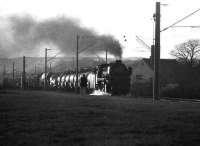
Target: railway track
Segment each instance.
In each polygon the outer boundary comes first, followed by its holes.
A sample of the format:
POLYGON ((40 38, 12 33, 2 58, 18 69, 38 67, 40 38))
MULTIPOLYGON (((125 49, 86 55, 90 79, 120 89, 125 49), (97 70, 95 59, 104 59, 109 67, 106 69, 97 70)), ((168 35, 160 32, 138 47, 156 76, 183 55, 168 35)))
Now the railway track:
POLYGON ((161 100, 167 100, 181 102, 199 102, 200 104, 200 99, 194 99, 180 98, 175 98, 165 97, 161 97, 161 100))

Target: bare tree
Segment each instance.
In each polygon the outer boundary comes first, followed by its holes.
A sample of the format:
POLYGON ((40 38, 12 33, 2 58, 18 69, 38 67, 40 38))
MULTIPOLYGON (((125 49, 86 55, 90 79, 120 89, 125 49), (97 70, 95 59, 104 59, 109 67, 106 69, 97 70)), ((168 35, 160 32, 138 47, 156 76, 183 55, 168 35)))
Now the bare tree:
POLYGON ((200 58, 200 40, 194 39, 190 40, 188 40, 188 41, 175 46, 175 49, 170 52, 171 55, 176 57, 178 61, 182 63, 186 63, 192 66, 198 63, 198 59, 200 58))

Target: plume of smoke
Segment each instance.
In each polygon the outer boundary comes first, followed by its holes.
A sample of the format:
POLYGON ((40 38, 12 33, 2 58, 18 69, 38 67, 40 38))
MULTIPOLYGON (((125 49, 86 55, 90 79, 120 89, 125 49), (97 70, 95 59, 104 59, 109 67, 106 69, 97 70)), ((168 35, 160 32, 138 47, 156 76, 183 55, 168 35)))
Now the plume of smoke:
POLYGON ((28 52, 34 52, 39 45, 44 44, 52 44, 56 45, 61 52, 67 55, 73 54, 76 47, 76 36, 79 35, 80 37, 79 41, 80 51, 84 49, 83 53, 88 54, 99 53, 105 51, 107 48, 109 53, 117 57, 121 57, 122 49, 120 43, 111 36, 105 35, 99 35, 93 31, 87 28, 81 27, 77 20, 71 19, 64 17, 60 17, 49 19, 42 21, 37 21, 30 16, 25 16, 21 17, 17 16, 11 16, 3 20, 6 22, 0 29, 1 36, 0 41, 1 56, 8 56, 6 57, 24 55, 28 52))

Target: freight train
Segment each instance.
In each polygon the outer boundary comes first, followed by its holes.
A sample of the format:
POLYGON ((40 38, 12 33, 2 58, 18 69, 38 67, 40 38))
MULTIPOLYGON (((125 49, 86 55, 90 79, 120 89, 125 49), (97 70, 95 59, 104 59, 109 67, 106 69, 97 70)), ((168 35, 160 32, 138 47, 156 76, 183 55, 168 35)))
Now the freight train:
MULTIPOLYGON (((80 70, 78 76, 78 91, 80 88, 80 80, 84 73, 87 79, 87 88, 89 93, 95 90, 100 90, 104 92, 110 93, 112 95, 124 95, 129 93, 130 85, 130 74, 131 69, 127 68, 125 64, 123 64, 121 60, 116 60, 118 61, 107 64, 101 64, 94 68, 80 70)), ((76 78, 76 73, 72 71, 68 71, 70 72, 60 73, 48 73, 46 78, 46 87, 50 88, 51 89, 62 89, 70 91, 74 91, 76 88, 76 82, 77 76, 76 78)), ((39 86, 43 88, 45 81, 45 73, 44 73, 40 75, 39 80, 39 86)))

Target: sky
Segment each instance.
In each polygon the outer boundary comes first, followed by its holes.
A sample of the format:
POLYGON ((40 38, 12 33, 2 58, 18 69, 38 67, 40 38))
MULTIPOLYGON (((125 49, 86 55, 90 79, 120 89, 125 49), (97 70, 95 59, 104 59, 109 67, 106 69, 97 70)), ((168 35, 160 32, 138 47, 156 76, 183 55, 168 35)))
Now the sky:
MULTIPOLYGON (((151 45, 153 41, 153 30, 154 26, 152 17, 155 12, 155 0, 19 0, 15 1, 11 0, 0 0, 0 17, 5 18, 14 15, 31 15, 34 19, 41 20, 58 17, 64 16, 64 17, 76 19, 82 26, 93 30, 99 34, 106 35, 112 35, 122 44, 123 48, 123 57, 150 57, 150 51, 142 45, 136 41, 136 35, 143 39, 146 44, 151 45), (124 41, 124 35, 127 41, 124 41)), ((196 0, 182 1, 184 0, 160 0, 161 4, 168 4, 166 5, 161 5, 161 30, 166 27, 196 10, 200 8, 200 1, 196 0)), ((188 40, 189 39, 200 39, 200 28, 171 28, 161 33, 161 58, 172 58, 170 52, 176 45, 188 40)), ((191 25, 200 26, 200 11, 178 24, 179 26, 184 25, 191 25)), ((7 24, 0 23, 0 27, 7 24)))

